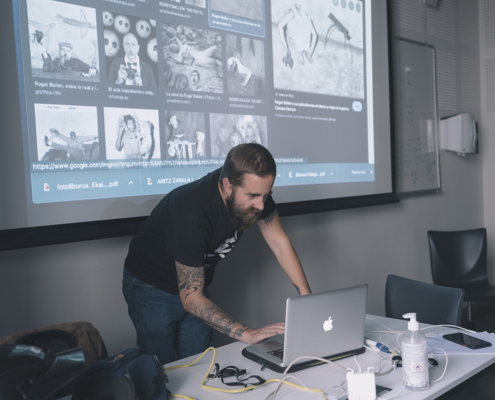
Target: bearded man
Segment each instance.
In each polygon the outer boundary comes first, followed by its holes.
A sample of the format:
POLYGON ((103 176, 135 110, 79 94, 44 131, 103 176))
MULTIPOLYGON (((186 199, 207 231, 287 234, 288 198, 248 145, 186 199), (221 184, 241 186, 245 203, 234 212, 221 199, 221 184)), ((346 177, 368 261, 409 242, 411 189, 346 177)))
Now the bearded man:
POLYGON ((301 264, 281 223, 271 194, 276 174, 276 164, 270 152, 264 147, 255 143, 237 145, 229 151, 223 166, 198 180, 173 190, 159 202, 131 242, 124 270, 123 290, 131 319, 137 331, 137 344, 157 356, 162 364, 174 361, 174 346, 179 359, 202 352, 211 345, 212 328, 250 345, 285 332, 285 323, 277 323, 257 329, 251 328, 232 318, 209 299, 207 287, 211 284, 216 264, 228 255, 245 230, 257 224, 264 238, 299 294, 307 294, 311 292, 301 264))

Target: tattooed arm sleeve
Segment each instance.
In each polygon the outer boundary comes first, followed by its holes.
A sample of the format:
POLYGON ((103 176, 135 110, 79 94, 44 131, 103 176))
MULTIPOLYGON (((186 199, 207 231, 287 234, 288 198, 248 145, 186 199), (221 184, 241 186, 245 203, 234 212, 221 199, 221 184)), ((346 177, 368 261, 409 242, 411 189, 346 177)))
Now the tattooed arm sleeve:
POLYGON ((183 265, 176 261, 176 266, 179 289, 179 294, 183 305, 186 310, 213 328, 224 334, 236 339, 241 339, 241 335, 249 328, 232 318, 219 307, 203 295, 205 276, 204 267, 190 267, 183 265))

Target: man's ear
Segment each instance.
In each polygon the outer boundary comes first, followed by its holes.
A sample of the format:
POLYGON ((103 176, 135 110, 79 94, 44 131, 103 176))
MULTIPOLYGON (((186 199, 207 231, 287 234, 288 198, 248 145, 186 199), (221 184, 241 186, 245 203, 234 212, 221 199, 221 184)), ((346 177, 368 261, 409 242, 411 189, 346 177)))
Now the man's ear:
POLYGON ((227 195, 230 195, 232 191, 232 186, 228 178, 226 177, 225 176, 222 180, 222 184, 225 191, 227 195))

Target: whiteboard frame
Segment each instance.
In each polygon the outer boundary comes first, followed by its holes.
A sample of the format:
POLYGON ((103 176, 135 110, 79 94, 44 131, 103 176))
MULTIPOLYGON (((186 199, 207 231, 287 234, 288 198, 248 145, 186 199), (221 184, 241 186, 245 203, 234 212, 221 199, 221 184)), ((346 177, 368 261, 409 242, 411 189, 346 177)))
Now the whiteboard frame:
MULTIPOLYGON (((435 47, 427 42, 421 42, 415 41, 398 36, 393 36, 393 45, 394 50, 398 42, 404 42, 424 47, 432 50, 433 54, 432 61, 432 69, 434 105, 434 118, 436 154, 437 168, 436 167, 437 179, 437 186, 430 188, 407 190, 403 191, 400 189, 401 185, 399 181, 399 172, 397 166, 395 166, 396 176, 396 196, 403 197, 410 194, 435 193, 440 193, 441 189, 440 161, 439 140, 439 125, 438 114, 437 91, 436 60, 436 51, 435 47)), ((393 80, 394 90, 394 97, 396 92, 395 90, 397 83, 396 79, 397 73, 400 69, 399 60, 394 56, 393 80)), ((400 119, 397 114, 394 117, 395 123, 395 131, 397 136, 402 133, 398 126, 398 122, 400 119)), ((395 157, 398 161, 398 155, 397 155, 399 143, 398 136, 395 141, 395 157)), ((395 113, 399 112, 400 108, 395 103, 394 107, 395 113)), ((395 99, 394 103, 399 101, 395 99)))

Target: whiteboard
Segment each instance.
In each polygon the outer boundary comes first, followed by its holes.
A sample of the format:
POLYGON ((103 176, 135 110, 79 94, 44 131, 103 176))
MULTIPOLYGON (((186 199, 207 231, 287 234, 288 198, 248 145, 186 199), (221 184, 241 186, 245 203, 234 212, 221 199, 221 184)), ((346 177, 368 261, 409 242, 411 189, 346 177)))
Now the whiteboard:
POLYGON ((439 151, 438 146, 438 130, 435 61, 435 50, 433 46, 400 38, 394 38, 394 101, 396 152, 396 172, 397 194, 401 194, 422 191, 440 191, 439 151))

